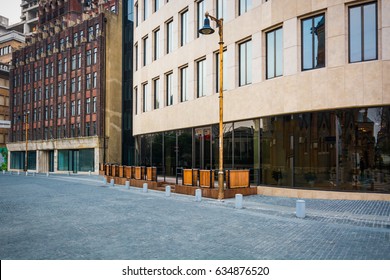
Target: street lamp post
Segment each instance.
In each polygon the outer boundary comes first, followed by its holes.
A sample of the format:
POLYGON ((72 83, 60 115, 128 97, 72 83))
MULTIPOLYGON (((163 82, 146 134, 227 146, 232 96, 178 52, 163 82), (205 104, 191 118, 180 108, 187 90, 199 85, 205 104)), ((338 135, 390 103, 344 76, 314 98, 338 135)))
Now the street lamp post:
POLYGON ((29 127, 28 120, 28 116, 29 112, 27 110, 26 115, 25 128, 26 132, 25 143, 26 144, 25 151, 25 164, 24 171, 26 171, 27 173, 28 167, 28 131, 29 127))
POLYGON ((219 42, 219 102, 219 160, 218 183, 218 199, 223 201, 224 197, 224 182, 223 159, 223 44, 224 46, 223 37, 223 19, 218 19, 212 16, 207 12, 205 13, 204 26, 198 32, 204 35, 208 35, 214 33, 214 29, 210 27, 210 22, 209 18, 216 22, 219 32, 220 41, 219 42))

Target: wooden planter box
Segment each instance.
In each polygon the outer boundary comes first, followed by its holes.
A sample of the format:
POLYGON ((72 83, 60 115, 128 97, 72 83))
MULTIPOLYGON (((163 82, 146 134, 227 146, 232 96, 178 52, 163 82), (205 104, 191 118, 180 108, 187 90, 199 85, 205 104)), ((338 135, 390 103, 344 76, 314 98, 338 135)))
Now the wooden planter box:
POLYGON ((214 171, 212 170, 200 170, 199 173, 199 186, 202 187, 213 188, 214 186, 214 171))
POLYGON ((104 163, 99 163, 99 171, 104 171, 105 170, 104 167, 104 163))
POLYGON ((118 166, 116 165, 112 165, 111 168, 111 176, 116 177, 117 177, 118 166))
POLYGON ((226 184, 228 188, 239 188, 248 187, 250 186, 249 175, 249 170, 227 170, 226 175, 226 184))
POLYGON ((155 167, 148 167, 146 168, 146 172, 147 180, 150 181, 157 181, 157 168, 155 167))
POLYGON ((197 184, 198 170, 196 169, 183 169, 183 185, 185 185, 196 186, 197 184))
POLYGON ((128 166, 124 166, 124 177, 129 179, 133 178, 131 177, 132 173, 131 170, 132 172, 132 167, 128 166))
POLYGON ((124 176, 124 166, 120 166, 119 165, 118 170, 119 168, 118 177, 123 178, 124 176))
POLYGON ((145 176, 145 167, 141 166, 137 166, 133 168, 135 169, 134 172, 134 178, 138 180, 144 180, 145 176))

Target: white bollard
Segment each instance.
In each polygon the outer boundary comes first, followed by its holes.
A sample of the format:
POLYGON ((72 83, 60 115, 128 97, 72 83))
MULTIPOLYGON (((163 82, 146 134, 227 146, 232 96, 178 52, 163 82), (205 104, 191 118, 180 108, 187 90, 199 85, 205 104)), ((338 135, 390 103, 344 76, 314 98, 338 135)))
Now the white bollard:
POLYGON ((70 170, 69 172, 68 170, 68 176, 72 175, 71 174, 70 170))
POLYGON ((34 171, 33 174, 34 177, 36 175, 34 171))
POLYGON ((169 185, 165 187, 165 195, 166 197, 170 197, 171 195, 171 185, 170 187, 169 185))
POLYGON ((197 202, 201 202, 202 198, 202 190, 200 189, 196 189, 195 194, 195 201, 197 202))
POLYGON ((241 194, 236 194, 235 197, 235 208, 238 209, 242 209, 243 207, 243 195, 241 194))
POLYGON ((107 180, 104 176, 103 181, 105 185, 107 184, 107 180))
POLYGON ((49 172, 48 173, 47 171, 46 176, 49 177, 49 172))
POLYGON ((145 183, 143 185, 143 193, 147 193, 148 191, 148 185, 149 184, 145 183))
POLYGON ((18 177, 20 175, 20 171, 18 171, 17 173, 18 177))
POLYGON ((91 171, 89 171, 89 176, 91 176, 91 171))
POLYGON ((28 172, 26 170, 25 176, 28 176, 28 172))
POLYGON ((110 186, 112 186, 113 188, 114 184, 114 179, 111 179, 110 182, 110 186))
POLYGON ((131 182, 127 181, 125 183, 126 188, 129 189, 130 189, 130 183, 131 182))
POLYGON ((5 170, 3 170, 3 175, 5 175, 5 170))
POLYGON ((296 217, 301 218, 305 218, 305 201, 303 200, 297 200, 296 203, 296 217))

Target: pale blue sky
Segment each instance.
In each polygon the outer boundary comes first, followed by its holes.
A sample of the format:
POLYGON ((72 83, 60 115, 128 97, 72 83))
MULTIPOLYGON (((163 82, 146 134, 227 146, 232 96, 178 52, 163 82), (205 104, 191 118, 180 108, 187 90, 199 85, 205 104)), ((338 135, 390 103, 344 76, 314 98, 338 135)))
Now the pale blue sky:
POLYGON ((9 18, 9 24, 13 24, 19 22, 20 22, 21 8, 20 9, 21 0, 0 0, 0 15, 9 18))

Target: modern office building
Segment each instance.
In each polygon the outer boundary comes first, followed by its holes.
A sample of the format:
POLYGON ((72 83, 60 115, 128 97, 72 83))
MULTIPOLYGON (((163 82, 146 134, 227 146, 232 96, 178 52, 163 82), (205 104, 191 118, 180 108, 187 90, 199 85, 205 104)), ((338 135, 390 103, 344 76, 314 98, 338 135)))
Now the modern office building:
POLYGON ((48 1, 40 0, 38 10, 39 16, 37 30, 28 38, 25 46, 14 53, 11 74, 12 83, 10 87, 11 131, 7 147, 9 151, 9 170, 29 169, 39 172, 98 172, 98 166, 100 162, 122 163, 122 105, 123 71, 123 8, 121 0, 99 1, 69 0, 48 1))
MULTIPOLYGON (((135 22, 134 45, 134 134, 136 138, 136 164, 158 166, 160 173, 175 176, 177 167, 211 169, 218 169, 219 75, 218 32, 208 36, 200 35, 198 31, 203 25, 206 11, 218 18, 223 18, 224 44, 223 61, 224 167, 228 169, 250 169, 252 184, 257 185, 326 190, 340 190, 390 193, 390 187, 390 18, 390 1, 338 0, 332 1, 290 0, 189 0, 183 1, 139 0, 134 3, 135 22)), ((211 20, 211 26, 217 29, 215 22, 211 20)))

